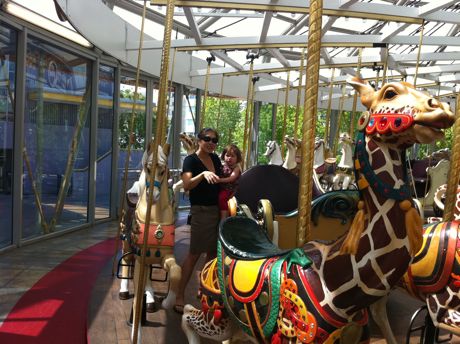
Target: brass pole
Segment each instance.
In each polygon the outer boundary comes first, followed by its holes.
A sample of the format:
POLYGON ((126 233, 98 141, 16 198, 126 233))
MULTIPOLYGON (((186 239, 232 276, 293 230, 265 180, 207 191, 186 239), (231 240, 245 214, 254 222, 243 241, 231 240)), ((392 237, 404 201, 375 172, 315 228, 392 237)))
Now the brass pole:
POLYGON ((453 128, 453 132, 452 155, 450 160, 451 164, 448 176, 448 180, 447 184, 445 205, 443 217, 443 221, 450 221, 454 220, 454 213, 455 203, 457 195, 457 191, 460 179, 460 123, 459 119, 460 113, 460 93, 457 93, 456 106, 456 117, 457 119, 453 128))
POLYGON ((301 59, 301 63, 299 71, 299 84, 297 90, 297 98, 296 109, 294 127, 294 139, 296 140, 298 137, 298 128, 300 111, 301 103, 301 94, 303 79, 304 62, 305 56, 305 48, 302 49, 301 59))
POLYGON ((333 147, 333 157, 336 157, 337 155, 338 142, 343 114, 343 110, 345 98, 346 89, 346 85, 342 85, 342 96, 339 103, 339 109, 337 123, 337 129, 335 133, 335 137, 333 147))
POLYGON ((257 77, 253 77, 252 82, 251 102, 249 126, 248 138, 247 147, 248 147, 247 152, 247 165, 249 164, 250 160, 252 141, 253 126, 254 110, 254 100, 255 88, 255 84, 259 79, 258 75, 257 77))
POLYGON ((245 117, 244 135, 243 140, 242 165, 244 171, 246 168, 246 160, 245 158, 247 154, 247 148, 248 128, 249 124, 250 104, 250 98, 252 93, 252 89, 253 67, 254 62, 253 62, 256 57, 256 55, 247 53, 247 58, 250 59, 250 67, 248 83, 247 102, 245 117))
POLYGON ((286 134, 287 119, 288 111, 288 100, 289 96, 290 80, 290 71, 288 71, 287 76, 285 94, 284 110, 283 123, 282 132, 281 145, 281 149, 282 155, 284 158, 285 154, 285 145, 284 138, 286 134))
POLYGON ((310 237, 311 208, 314 152, 314 146, 316 122, 320 57, 321 41, 322 14, 323 0, 312 0, 310 3, 310 13, 308 43, 308 49, 305 92, 303 125, 302 136, 302 146, 301 150, 302 154, 301 165, 299 177, 299 210, 297 232, 297 246, 303 245, 310 237))
POLYGON ((220 91, 220 95, 218 108, 218 112, 216 121, 216 125, 215 127, 217 132, 219 132, 219 125, 221 114, 221 109, 223 93, 224 82, 224 78, 225 78, 223 74, 222 75, 220 91))
POLYGON ((177 49, 174 49, 174 52, 171 67, 171 72, 169 86, 167 92, 167 105, 166 114, 162 128, 162 134, 160 138, 159 144, 163 145, 166 141, 167 137, 168 117, 169 116, 170 100, 173 89, 173 81, 175 66, 175 62, 177 49))
POLYGON ((276 127, 277 114, 278 110, 278 106, 280 94, 280 90, 278 88, 277 95, 275 110, 275 116, 274 114, 273 119, 274 123, 272 125, 272 140, 276 141, 277 132, 276 127))
MULTIPOLYGON (((354 132, 355 120, 357 104, 358 97, 358 93, 359 92, 355 91, 353 101, 351 118, 350 119, 350 129, 349 133, 351 138, 355 137, 354 136, 354 132)), ((357 69, 357 76, 360 77, 360 72, 362 61, 362 48, 359 48, 358 64, 357 69)))
MULTIPOLYGON (((115 239, 115 248, 112 265, 112 276, 115 272, 115 268, 119 246, 120 237, 122 228, 121 227, 123 222, 122 219, 124 213, 125 201, 125 195, 127 188, 128 171, 132 145, 135 133, 134 132, 134 127, 136 116, 136 105, 138 97, 138 91, 140 75, 140 70, 144 33, 144 27, 146 12, 146 2, 144 2, 141 25, 137 64, 135 86, 129 129, 129 135, 130 135, 128 143, 127 152, 124 165, 124 172, 121 193, 120 202, 118 210, 118 216, 119 222, 117 232, 115 239)), ((157 117, 158 119, 158 112, 157 117)))
MULTIPOLYGON (((174 10, 174 0, 168 0, 168 4, 166 10, 162 56, 161 62, 157 118, 158 122, 156 129, 156 135, 154 136, 153 147, 151 147, 152 157, 152 167, 150 170, 150 180, 153 182, 156 171, 157 163, 158 147, 163 126, 163 120, 166 116, 166 107, 168 80, 168 74, 172 29, 174 10)), ((139 280, 136 286, 133 322, 133 344, 137 344, 138 340, 138 334, 139 322, 141 315, 142 295, 144 294, 145 274, 145 264, 147 249, 147 243, 149 235, 149 229, 151 217, 151 207, 153 203, 153 192, 150 192, 148 198, 144 234, 144 239, 141 251, 140 260, 139 280)))
POLYGON ((417 82, 418 72, 420 60, 421 49, 423 42, 423 37, 425 21, 423 21, 421 27, 419 39, 419 43, 418 47, 417 56, 416 66, 414 78, 414 88, 416 88, 417 82))
POLYGON ((335 68, 333 68, 331 78, 329 92, 328 106, 326 116, 325 126, 324 139, 325 143, 326 141, 326 146, 328 145, 329 131, 330 121, 331 111, 332 101, 333 89, 334 83, 333 85, 334 80, 335 68))
POLYGON ((389 49, 387 45, 386 50, 386 58, 384 62, 383 72, 382 81, 382 88, 385 85, 386 81, 388 67, 389 49))
POLYGON ((205 80, 205 88, 204 93, 203 102, 200 119, 200 130, 203 128, 206 109, 206 103, 208 94, 209 80, 210 70, 212 61, 215 61, 215 57, 212 53, 211 56, 206 58, 207 64, 207 70, 205 80))

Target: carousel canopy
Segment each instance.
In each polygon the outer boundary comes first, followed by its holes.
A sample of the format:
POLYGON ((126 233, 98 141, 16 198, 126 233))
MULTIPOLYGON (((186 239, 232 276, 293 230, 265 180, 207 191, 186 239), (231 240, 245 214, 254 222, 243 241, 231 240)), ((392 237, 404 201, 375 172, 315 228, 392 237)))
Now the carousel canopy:
MULTIPOLYGON (((460 5, 457 1, 383 0, 324 0, 322 24, 319 107, 327 107, 332 82, 332 108, 339 108, 339 98, 345 95, 344 109, 351 109, 354 91, 350 88, 343 90, 342 86, 347 78, 359 74, 378 87, 385 76, 386 81, 403 79, 440 97, 445 101, 451 101, 460 79, 460 5)), ((176 0, 175 4, 170 63, 175 60, 173 80, 186 86, 204 89, 208 63, 206 59, 212 54, 215 58, 209 69, 209 92, 222 95, 245 98, 247 94, 249 67, 248 54, 259 56, 254 61, 254 73, 260 78, 256 85, 254 99, 269 102, 285 99, 284 93, 289 89, 289 103, 296 104, 298 85, 305 85, 305 72, 301 80, 300 68, 307 64, 302 62, 308 41, 309 1, 303 0, 200 0, 190 1, 176 0)), ((147 3, 145 35, 140 43, 140 30, 144 1, 126 0, 42 0, 38 1, 8 0, 3 2, 6 10, 16 4, 49 19, 83 39, 77 43, 101 50, 125 63, 136 66, 139 48, 142 44, 142 71, 158 76, 160 72, 163 32, 167 0, 153 0, 147 3)))

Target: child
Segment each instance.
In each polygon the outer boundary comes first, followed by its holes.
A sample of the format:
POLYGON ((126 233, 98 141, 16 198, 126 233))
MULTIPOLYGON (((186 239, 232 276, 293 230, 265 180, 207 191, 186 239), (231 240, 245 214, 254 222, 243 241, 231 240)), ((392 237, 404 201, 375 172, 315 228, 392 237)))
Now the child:
POLYGON ((231 144, 226 146, 221 155, 221 158, 224 162, 222 170, 222 177, 219 178, 219 183, 221 183, 221 188, 219 192, 219 204, 220 214, 221 220, 228 217, 228 201, 234 194, 236 190, 238 184, 238 180, 241 174, 241 170, 240 163, 242 160, 242 155, 240 150, 235 144, 231 144))

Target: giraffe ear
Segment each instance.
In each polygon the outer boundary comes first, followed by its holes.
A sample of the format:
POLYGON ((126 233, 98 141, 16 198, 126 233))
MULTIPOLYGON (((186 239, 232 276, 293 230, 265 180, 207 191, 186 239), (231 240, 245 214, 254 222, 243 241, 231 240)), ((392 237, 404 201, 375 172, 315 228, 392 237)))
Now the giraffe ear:
POLYGON ((361 98, 361 101, 364 106, 369 109, 371 107, 375 92, 375 91, 368 83, 368 82, 361 79, 357 77, 353 77, 353 78, 347 80, 347 84, 348 82, 359 94, 361 98))

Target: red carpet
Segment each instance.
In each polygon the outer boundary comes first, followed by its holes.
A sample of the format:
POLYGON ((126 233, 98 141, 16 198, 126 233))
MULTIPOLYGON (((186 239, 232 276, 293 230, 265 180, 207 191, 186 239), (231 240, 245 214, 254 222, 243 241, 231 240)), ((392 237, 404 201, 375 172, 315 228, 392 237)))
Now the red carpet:
POLYGON ((88 343, 87 336, 87 326, 88 306, 93 286, 101 270, 113 255, 114 247, 114 239, 108 239, 79 252, 62 263, 44 276, 29 290, 21 297, 9 314, 0 328, 0 344, 77 344, 88 343))

